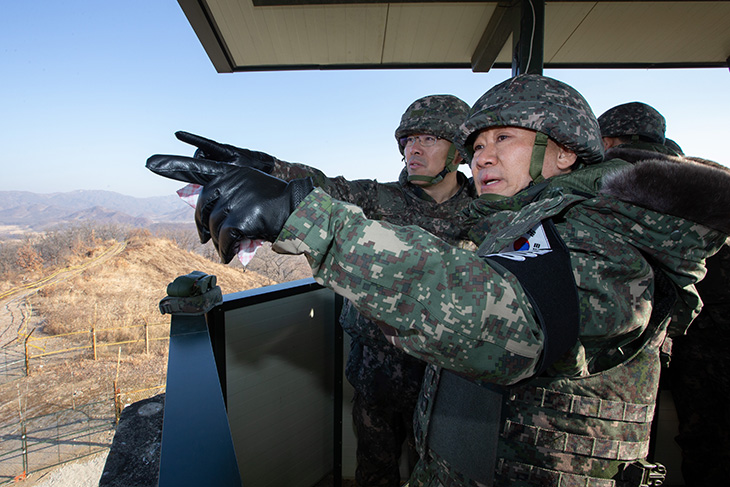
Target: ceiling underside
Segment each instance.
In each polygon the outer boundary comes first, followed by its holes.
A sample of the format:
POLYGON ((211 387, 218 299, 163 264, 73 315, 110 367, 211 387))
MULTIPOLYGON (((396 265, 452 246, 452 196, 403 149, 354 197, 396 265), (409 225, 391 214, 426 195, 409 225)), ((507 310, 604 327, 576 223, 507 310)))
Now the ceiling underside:
MULTIPOLYGON (((370 0, 350 0, 348 4, 334 0, 256 0, 257 6, 250 0, 178 0, 217 72, 295 69, 353 69, 457 67, 484 71, 492 67, 510 67, 512 60, 512 36, 494 31, 494 26, 512 2, 474 2, 374 3, 370 0), (487 67, 478 65, 476 60, 487 51, 492 51, 487 67), (312 1, 328 4, 311 5, 312 1)), ((546 1, 544 9, 544 34, 543 59, 545 68, 628 67, 726 67, 730 56, 730 1, 546 1)))

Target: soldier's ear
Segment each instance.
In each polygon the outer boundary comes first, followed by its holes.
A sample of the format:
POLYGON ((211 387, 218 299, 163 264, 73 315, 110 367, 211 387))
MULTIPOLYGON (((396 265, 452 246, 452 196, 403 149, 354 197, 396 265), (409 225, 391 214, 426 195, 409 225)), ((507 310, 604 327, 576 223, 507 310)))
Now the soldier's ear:
POLYGON ((562 171, 568 170, 574 165, 577 160, 577 155, 572 151, 559 145, 558 146, 558 152, 556 162, 557 167, 562 171))

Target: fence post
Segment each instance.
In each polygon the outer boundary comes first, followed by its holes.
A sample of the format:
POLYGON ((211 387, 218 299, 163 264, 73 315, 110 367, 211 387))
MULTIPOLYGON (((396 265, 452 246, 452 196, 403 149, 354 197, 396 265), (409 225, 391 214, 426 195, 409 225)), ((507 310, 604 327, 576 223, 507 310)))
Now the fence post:
POLYGON ((96 337, 95 322, 92 326, 91 332, 92 338, 92 344, 93 360, 96 361, 97 359, 96 341, 96 337))
POLYGON ((22 456, 23 472, 21 478, 24 480, 28 471, 28 458, 27 439, 26 426, 25 422, 21 417, 21 440, 22 456))
POLYGON ((144 316, 143 318, 144 322, 145 340, 145 353, 149 355, 149 327, 148 322, 144 316))
POLYGON ((118 424, 121 414, 122 409, 121 400, 121 393, 118 387, 118 382, 119 370, 121 355, 121 347, 119 347, 118 352, 117 368, 116 372, 116 376, 113 382, 114 397, 115 411, 116 423, 118 424))
POLYGON ((121 414, 121 394, 120 390, 117 385, 117 381, 116 378, 113 382, 113 391, 114 407, 116 423, 118 424, 121 414))
POLYGON ((24 342, 25 358, 25 366, 26 376, 30 377, 29 368, 29 359, 28 342, 32 334, 35 330, 35 326, 31 331, 25 338, 24 342))

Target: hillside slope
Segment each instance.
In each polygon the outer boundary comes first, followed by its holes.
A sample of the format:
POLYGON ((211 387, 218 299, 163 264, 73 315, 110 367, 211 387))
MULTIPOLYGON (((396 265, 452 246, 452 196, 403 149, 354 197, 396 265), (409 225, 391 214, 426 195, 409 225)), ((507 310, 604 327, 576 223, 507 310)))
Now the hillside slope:
MULTIPOLYGON (((19 406, 26 418, 46 414, 76 405, 109 400, 112 382, 116 378, 122 392, 139 390, 164 384, 167 364, 167 339, 170 317, 159 312, 158 303, 166 294, 166 285, 178 276, 197 270, 216 275, 224 294, 274 284, 271 280, 256 273, 211 262, 197 254, 180 249, 169 240, 152 237, 142 230, 126 241, 126 248, 116 255, 78 272, 68 272, 68 278, 52 281, 25 296, 15 295, 4 300, 4 304, 22 299, 18 307, 24 311, 11 314, 8 306, 0 307, 0 325, 17 330, 18 339, 10 341, 3 346, 5 358, 23 357, 23 337, 32 331, 30 346, 29 376, 0 384, 0 426, 18 417, 19 406), (144 353, 144 343, 138 343, 106 346, 106 344, 139 339, 144 336, 144 323, 150 324, 150 338, 162 338, 151 343, 149 354, 144 353), (90 344, 91 328, 97 329, 97 360, 93 359, 90 344), (49 354, 53 350, 71 350, 67 353, 49 354), (61 337, 52 337, 62 333, 72 333, 61 337), (112 331, 101 331, 110 328, 118 328, 112 331)), ((90 260, 118 242, 106 242, 104 246, 85 254, 90 260)), ((45 275, 63 276, 64 271, 44 270, 45 275)), ((26 276, 28 281, 43 282, 44 276, 26 276)))
POLYGON ((196 270, 215 275, 224 294, 274 284, 271 280, 257 273, 215 263, 197 254, 181 249, 169 240, 151 237, 143 232, 138 232, 137 236, 130 238, 124 251, 103 265, 94 267, 69 280, 43 288, 30 302, 44 321, 43 332, 50 334, 65 333, 88 329, 93 320, 98 328, 108 328, 142 322, 157 323, 170 317, 161 317, 158 307, 159 301, 166 296, 166 286, 177 277, 196 270))

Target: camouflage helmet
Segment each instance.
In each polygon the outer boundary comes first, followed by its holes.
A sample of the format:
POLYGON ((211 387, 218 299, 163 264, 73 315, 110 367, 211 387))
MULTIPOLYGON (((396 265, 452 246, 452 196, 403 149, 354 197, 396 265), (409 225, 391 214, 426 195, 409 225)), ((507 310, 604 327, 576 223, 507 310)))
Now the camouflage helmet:
POLYGON ((404 148, 400 143, 401 138, 415 134, 429 134, 453 142, 455 137, 459 132, 459 128, 465 119, 469 111, 469 105, 458 97, 451 95, 430 95, 421 98, 412 103, 403 114, 399 125, 395 132, 395 136, 400 152, 404 155, 404 148))
POLYGON ((471 158, 473 151, 469 146, 472 138, 481 130, 492 127, 505 126, 513 126, 532 130, 541 133, 575 153, 586 164, 600 163, 605 155, 598 122, 586 99, 575 89, 563 82, 542 75, 524 74, 507 80, 493 87, 477 100, 461 128, 461 133, 455 142, 463 154, 471 158))
POLYGON ((679 156, 683 156, 684 154, 683 149, 682 151, 681 146, 677 145, 679 144, 673 140, 669 138, 665 138, 664 145, 672 151, 676 153, 675 154, 679 156))
POLYGON ((613 107, 602 114, 598 119, 602 136, 607 137, 639 136, 649 141, 663 144, 665 140, 666 122, 664 117, 654 108, 644 103, 638 102, 630 102, 613 107))

